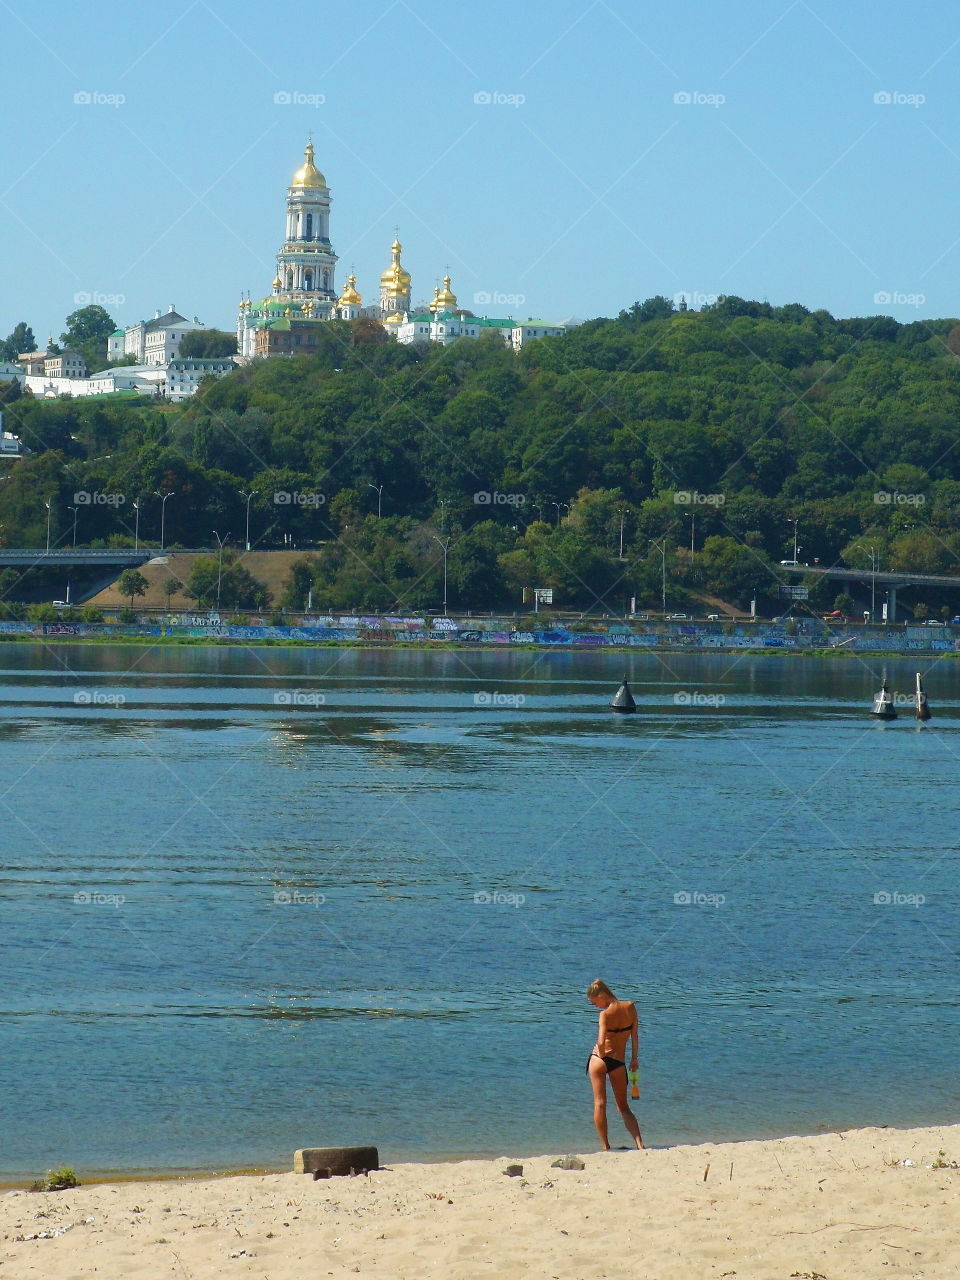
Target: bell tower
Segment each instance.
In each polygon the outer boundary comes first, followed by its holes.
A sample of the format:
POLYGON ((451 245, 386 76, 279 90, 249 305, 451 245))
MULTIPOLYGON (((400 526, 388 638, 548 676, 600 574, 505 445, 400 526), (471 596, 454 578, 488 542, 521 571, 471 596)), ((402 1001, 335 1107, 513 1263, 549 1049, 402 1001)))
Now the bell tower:
POLYGON ((329 240, 329 226, 331 194, 323 175, 315 166, 313 145, 311 140, 305 148, 304 163, 293 175, 286 199, 286 226, 283 246, 277 257, 277 276, 272 290, 277 299, 299 304, 314 303, 312 311, 315 318, 328 319, 339 298, 333 281, 337 259, 329 240))

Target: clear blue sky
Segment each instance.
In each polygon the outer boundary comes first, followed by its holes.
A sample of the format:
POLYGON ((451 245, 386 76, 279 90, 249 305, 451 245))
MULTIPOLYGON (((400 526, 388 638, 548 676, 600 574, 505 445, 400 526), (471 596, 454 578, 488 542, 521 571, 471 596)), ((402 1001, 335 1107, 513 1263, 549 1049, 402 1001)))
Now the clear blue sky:
POLYGON ((162 6, 0 2, 3 139, 0 169, 0 335, 25 318, 41 340, 60 331, 79 294, 123 296, 106 306, 121 324, 169 306, 232 329, 240 291, 268 292, 282 233, 285 189, 312 130, 319 163, 334 193, 331 238, 340 257, 338 285, 353 265, 364 301, 372 301, 397 223, 419 299, 448 268, 461 303, 488 314, 607 316, 650 294, 735 294, 829 309, 840 316, 890 312, 902 320, 960 314, 960 136, 956 130, 960 58, 960 9, 942 0, 912 6, 887 0, 737 0, 644 4, 631 0, 486 0, 482 5, 382 0, 272 6, 259 0, 177 0, 162 6), (473 304, 476 293, 524 296, 523 303, 473 304), (283 93, 323 102, 274 102, 283 93), (477 93, 524 100, 474 101, 477 93), (906 100, 876 103, 883 92, 906 100))

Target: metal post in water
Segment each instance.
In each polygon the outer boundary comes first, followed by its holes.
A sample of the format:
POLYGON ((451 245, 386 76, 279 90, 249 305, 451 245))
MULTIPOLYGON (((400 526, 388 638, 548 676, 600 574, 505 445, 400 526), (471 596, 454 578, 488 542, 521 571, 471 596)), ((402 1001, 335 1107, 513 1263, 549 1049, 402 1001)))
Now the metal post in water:
POLYGON ((924 722, 932 718, 928 700, 923 687, 921 673, 916 673, 916 690, 915 695, 916 709, 915 713, 918 720, 924 722))

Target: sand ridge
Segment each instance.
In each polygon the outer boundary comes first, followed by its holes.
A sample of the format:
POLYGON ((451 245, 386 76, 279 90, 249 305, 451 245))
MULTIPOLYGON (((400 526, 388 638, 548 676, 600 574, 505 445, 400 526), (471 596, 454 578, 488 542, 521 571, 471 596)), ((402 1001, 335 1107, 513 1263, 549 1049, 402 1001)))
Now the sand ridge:
POLYGON ((550 1156, 391 1166, 364 1177, 316 1181, 294 1173, 105 1184, 48 1194, 0 1193, 0 1279, 97 1280, 202 1280, 233 1276, 267 1280, 361 1276, 387 1280, 481 1280, 880 1280, 953 1280, 960 1272, 960 1168, 960 1125, 908 1130, 868 1129, 812 1136, 633 1152, 583 1153, 584 1171, 552 1169, 550 1156), (506 1177, 502 1169, 514 1160, 524 1165, 523 1177, 506 1177), (949 1167, 932 1167, 942 1150, 949 1167))

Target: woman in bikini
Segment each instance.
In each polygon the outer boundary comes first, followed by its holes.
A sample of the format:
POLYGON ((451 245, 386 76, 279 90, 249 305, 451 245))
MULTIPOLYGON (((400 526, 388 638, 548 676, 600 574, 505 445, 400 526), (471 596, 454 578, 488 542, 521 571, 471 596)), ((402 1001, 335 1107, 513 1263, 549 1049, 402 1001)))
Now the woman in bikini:
POLYGON ((597 978, 587 989, 587 997, 600 1011, 597 1041, 586 1065, 594 1096, 594 1122, 604 1150, 609 1150, 606 1111, 606 1084, 609 1077, 618 1110, 638 1149, 643 1149, 642 1136, 636 1119, 629 1107, 627 1097, 627 1071, 624 1058, 627 1037, 631 1040, 630 1071, 638 1070, 638 1027, 636 1010, 632 1002, 619 1000, 604 982, 597 978))

